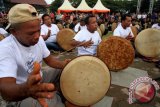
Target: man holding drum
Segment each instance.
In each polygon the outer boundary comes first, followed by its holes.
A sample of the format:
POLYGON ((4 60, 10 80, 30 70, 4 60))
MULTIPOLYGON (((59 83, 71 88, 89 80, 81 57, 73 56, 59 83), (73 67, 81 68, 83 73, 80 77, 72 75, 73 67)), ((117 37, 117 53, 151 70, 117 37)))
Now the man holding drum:
POLYGON ((85 20, 85 21, 87 28, 82 30, 77 33, 73 39, 71 44, 74 46, 77 46, 78 48, 78 56, 83 55, 96 55, 97 47, 101 41, 101 39, 98 32, 97 31, 98 24, 97 23, 96 17, 93 15, 89 15, 91 16, 87 16, 85 20))
POLYGON ((8 15, 10 26, 11 35, 0 42, 0 56, 1 54, 0 61, 0 92, 3 98, 4 99, 8 101, 7 106, 9 105, 13 107, 31 107, 33 106, 38 107, 42 107, 38 104, 40 104, 44 107, 48 107, 48 98, 53 107, 64 107, 64 106, 61 101, 60 97, 57 93, 55 87, 53 83, 58 78, 60 74, 60 70, 55 70, 48 72, 41 72, 40 68, 42 64, 42 59, 48 65, 53 68, 62 69, 67 64, 69 60, 61 61, 60 61, 56 59, 52 56, 51 57, 50 52, 47 48, 43 39, 40 35, 40 20, 38 16, 36 9, 32 6, 28 4, 18 4, 11 8, 8 15), (54 81, 51 83, 49 82, 54 81))
POLYGON ((134 35, 132 31, 130 26, 131 24, 131 20, 132 20, 130 15, 128 14, 126 14, 122 16, 121 21, 121 22, 114 31, 113 34, 114 36, 118 36, 124 38, 126 38, 128 40, 133 40, 134 36, 134 35))
POLYGON ((59 28, 56 26, 58 25, 52 24, 51 18, 48 14, 44 14, 42 17, 43 25, 41 27, 41 35, 45 41, 46 45, 48 49, 51 49, 55 51, 63 51, 63 50, 58 44, 56 40, 57 34, 59 32, 59 28))

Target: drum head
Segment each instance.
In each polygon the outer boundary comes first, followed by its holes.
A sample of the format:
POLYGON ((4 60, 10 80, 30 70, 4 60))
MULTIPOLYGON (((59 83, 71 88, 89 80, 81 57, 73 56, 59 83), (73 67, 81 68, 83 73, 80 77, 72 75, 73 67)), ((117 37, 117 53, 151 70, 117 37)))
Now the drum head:
POLYGON ((127 40, 123 38, 114 36, 110 36, 112 37, 109 37, 105 40, 100 43, 97 50, 97 54, 98 58, 99 58, 106 64, 109 69, 109 70, 116 71, 121 70, 128 67, 133 62, 134 58, 134 49, 131 44, 130 41, 127 40))
POLYGON ((160 31, 156 29, 150 29, 152 28, 144 30, 138 34, 135 40, 135 46, 138 52, 142 55, 146 57, 159 57, 160 55, 160 31))
POLYGON ((114 22, 113 24, 112 22, 112 32, 114 32, 115 28, 116 30, 117 25, 118 24, 114 22))
POLYGON ((0 41, 4 39, 5 38, 1 33, 0 36, 0 41))
POLYGON ((86 106, 93 105, 104 97, 109 88, 111 79, 109 70, 108 69, 106 65, 99 59, 95 57, 91 56, 82 56, 76 58, 69 63, 67 65, 63 70, 60 80, 60 84, 62 92, 65 98, 70 102, 76 105, 81 106, 86 106))
POLYGON ((102 24, 101 23, 100 28, 102 35, 104 34, 105 30, 105 26, 106 25, 102 24))
POLYGON ((73 46, 71 44, 71 40, 74 38, 75 34, 73 30, 66 28, 61 30, 60 30, 57 35, 57 43, 65 50, 69 50, 73 48, 73 46))
POLYGON ((100 37, 102 37, 102 33, 99 27, 97 27, 97 32, 99 33, 100 37))
POLYGON ((135 26, 131 26, 131 29, 134 35, 134 37, 136 37, 138 32, 137 27, 135 26))
POLYGON ((58 26, 59 30, 62 30, 63 29, 63 25, 61 24, 57 24, 57 28, 58 26))

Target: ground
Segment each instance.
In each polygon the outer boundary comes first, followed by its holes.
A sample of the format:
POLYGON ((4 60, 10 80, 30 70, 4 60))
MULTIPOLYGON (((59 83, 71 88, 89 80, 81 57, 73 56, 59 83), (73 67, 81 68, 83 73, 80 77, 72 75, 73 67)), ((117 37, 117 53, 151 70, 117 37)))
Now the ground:
MULTIPOLYGON (((112 81, 111 79, 111 84, 110 88, 103 99, 96 104, 91 107, 160 107, 160 90, 158 90, 156 94, 154 99, 149 103, 145 104, 129 104, 127 100, 128 100, 129 96, 129 91, 128 93, 130 82, 131 82, 135 79, 142 76, 148 76, 153 79, 160 77, 160 69, 155 67, 155 64, 153 63, 145 62, 140 58, 135 58, 133 63, 126 69, 122 71, 117 73, 109 71, 111 72, 112 81)), ((78 51, 74 50, 72 52, 54 53, 52 53, 55 57, 61 60, 68 59, 74 59, 76 56, 77 52, 78 51)), ((46 70, 50 69, 44 62, 43 65, 42 69, 46 70)), ((2 103, 4 102, 1 102, 0 107, 4 107, 2 103)), ((156 81, 158 82, 159 85, 160 83, 160 79, 156 81)), ((107 38, 105 37, 104 37, 102 38, 107 38)))
MULTIPOLYGON (((127 100, 129 98, 128 93, 129 87, 124 87, 123 84, 128 84, 125 82, 130 81, 132 81, 135 77, 135 79, 139 77, 140 76, 145 76, 147 75, 153 79, 160 77, 160 69, 155 67, 155 64, 153 63, 145 62, 140 58, 135 58, 133 64, 129 66, 130 67, 125 70, 127 71, 122 71, 122 72, 118 74, 112 73, 110 74, 115 74, 111 76, 115 76, 117 75, 118 80, 114 80, 115 77, 112 77, 111 84, 109 91, 107 93, 105 98, 97 104, 92 107, 160 107, 160 91, 158 91, 155 97, 152 101, 152 102, 145 104, 129 104, 127 100), (126 76, 125 72, 126 74, 126 72, 131 75, 128 75, 127 78, 123 76, 126 76), (135 72, 138 75, 134 75, 135 72), (116 83, 116 81, 119 81, 119 83, 116 83), (131 71, 133 72, 130 72, 131 71)), ((76 52, 69 52, 71 53, 58 54, 55 56, 61 60, 68 58, 72 59, 76 57, 76 52)), ((158 82, 160 85, 160 78, 158 82)))

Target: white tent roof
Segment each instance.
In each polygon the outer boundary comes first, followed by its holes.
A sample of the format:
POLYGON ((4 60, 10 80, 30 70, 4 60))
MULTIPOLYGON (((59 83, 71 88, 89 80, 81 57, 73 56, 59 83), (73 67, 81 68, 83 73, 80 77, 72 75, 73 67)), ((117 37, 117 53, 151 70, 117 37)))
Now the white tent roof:
POLYGON ((68 0, 64 0, 63 4, 58 8, 58 10, 63 11, 72 11, 76 10, 70 3, 68 0))
POLYGON ((94 10, 90 7, 88 5, 85 0, 82 0, 80 4, 76 9, 76 10, 81 11, 88 12, 86 11, 91 11, 94 10))
POLYGON ((109 12, 111 10, 107 8, 102 4, 101 0, 98 0, 96 4, 93 8, 94 10, 98 12, 98 11, 101 12, 109 12))

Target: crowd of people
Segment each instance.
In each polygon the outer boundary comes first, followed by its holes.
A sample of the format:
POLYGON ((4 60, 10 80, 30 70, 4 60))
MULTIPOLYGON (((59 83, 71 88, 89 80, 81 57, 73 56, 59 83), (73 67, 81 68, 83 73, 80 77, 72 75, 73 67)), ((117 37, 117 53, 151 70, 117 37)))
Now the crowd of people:
POLYGON ((42 15, 41 21, 35 8, 28 4, 18 4, 10 9, 9 14, 1 13, 0 18, 0 34, 4 35, 6 38, 0 42, 0 56, 0 91, 2 96, 5 100, 9 101, 8 105, 23 107, 28 107, 32 106, 33 102, 35 103, 39 102, 43 107, 48 107, 47 103, 52 101, 51 105, 57 107, 65 107, 61 100, 61 96, 59 92, 54 85, 62 72, 58 69, 63 69, 70 60, 68 59, 61 61, 57 60, 54 56, 51 55, 50 50, 60 51, 64 51, 59 45, 56 40, 57 33, 61 30, 58 28, 57 24, 61 24, 64 28, 68 28, 73 29, 76 34, 72 41, 71 40, 71 45, 78 46, 78 56, 83 55, 96 55, 97 45, 102 41, 96 28, 102 24, 106 25, 105 26, 105 31, 103 35, 107 35, 108 31, 112 31, 114 36, 119 36, 126 39, 131 41, 134 39, 134 35, 130 27, 131 25, 136 27, 137 31, 139 32, 147 28, 153 28, 160 29, 160 13, 153 13, 152 15, 143 13, 144 14, 138 14, 132 13, 123 15, 119 12, 110 14, 109 13, 101 14, 81 13, 47 14, 42 15), (41 71, 42 61, 51 67, 56 68, 51 72, 45 72, 41 71), (115 27, 112 26, 115 24, 115 27))

